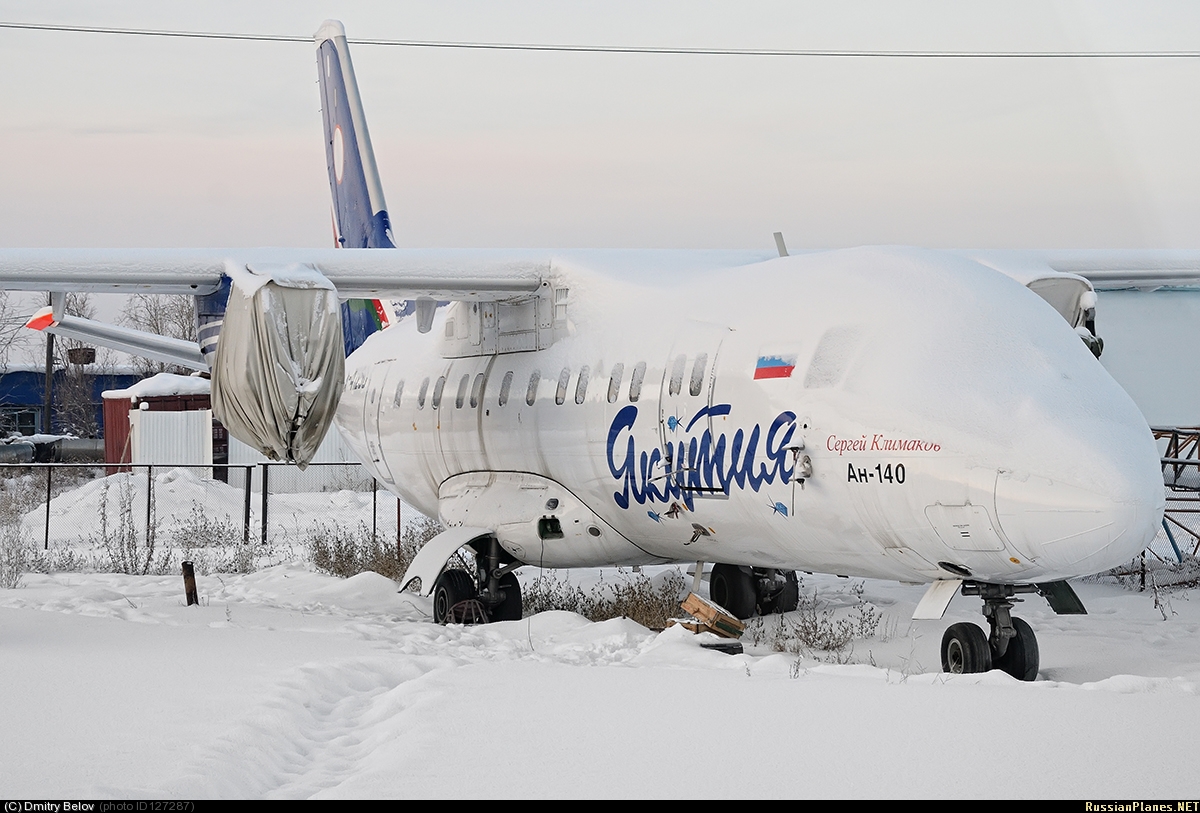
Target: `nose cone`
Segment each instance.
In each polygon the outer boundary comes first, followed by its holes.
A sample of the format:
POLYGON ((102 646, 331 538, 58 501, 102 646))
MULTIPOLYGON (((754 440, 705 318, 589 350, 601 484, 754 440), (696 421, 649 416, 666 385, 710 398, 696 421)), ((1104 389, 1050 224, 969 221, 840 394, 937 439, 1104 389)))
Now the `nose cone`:
POLYGON ((996 516, 1009 543, 1045 573, 1044 578, 1051 580, 1100 572, 1130 560, 1146 547, 1156 535, 1165 508, 1165 496, 1156 454, 1121 457, 1105 454, 1097 455, 1075 450, 1079 456, 1092 458, 1092 465, 1108 467, 1107 477, 1078 477, 1074 483, 1064 477, 1054 479, 1039 475, 1002 472, 996 482, 996 516))

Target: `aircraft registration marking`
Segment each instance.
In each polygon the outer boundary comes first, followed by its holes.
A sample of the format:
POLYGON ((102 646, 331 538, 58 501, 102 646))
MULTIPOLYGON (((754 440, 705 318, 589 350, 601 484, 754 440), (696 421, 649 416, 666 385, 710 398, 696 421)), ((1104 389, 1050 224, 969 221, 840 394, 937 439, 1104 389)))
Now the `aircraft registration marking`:
POLYGON ((848 463, 847 474, 847 482, 867 483, 872 482, 896 484, 904 484, 906 477, 905 465, 901 463, 893 464, 876 464, 874 468, 855 467, 854 463, 848 463))

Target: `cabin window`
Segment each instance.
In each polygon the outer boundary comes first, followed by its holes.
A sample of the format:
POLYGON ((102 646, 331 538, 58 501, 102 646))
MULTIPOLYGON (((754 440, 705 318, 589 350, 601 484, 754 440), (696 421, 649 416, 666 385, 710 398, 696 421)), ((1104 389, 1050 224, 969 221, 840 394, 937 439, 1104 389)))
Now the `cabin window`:
POLYGON ((526 397, 526 405, 533 406, 536 400, 538 388, 540 381, 540 371, 536 370, 531 374, 526 397))
POLYGON ((671 372, 669 383, 669 394, 676 397, 681 391, 683 378, 686 366, 686 355, 678 355, 674 361, 671 372))
POLYGON ((509 398, 512 383, 514 375, 513 371, 508 371, 503 378, 498 399, 498 405, 502 407, 506 405, 509 398))
POLYGON ((607 396, 608 403, 615 403, 619 396, 620 387, 622 382, 624 367, 623 363, 619 363, 613 366, 611 373, 607 396))
POLYGON ((433 409, 438 409, 440 405, 445 384, 446 384, 446 377, 441 375, 438 379, 434 387, 431 404, 433 409))
POLYGON ((691 396, 698 396, 702 391, 707 361, 707 354, 700 354, 696 359, 693 365, 690 381, 689 392, 691 396))
POLYGON ((398 382, 393 401, 394 406, 400 407, 405 383, 403 379, 398 382))
POLYGON ((587 388, 589 382, 590 374, 589 367, 585 365, 581 369, 578 377, 575 395, 575 404, 583 404, 585 400, 587 388))
POLYGON ((477 408, 479 404, 484 382, 484 373, 478 373, 475 378, 470 397, 470 407, 477 408))
POLYGON ((569 367, 564 367, 560 374, 555 397, 555 404, 562 405, 565 401, 570 375, 569 367))
POLYGON ((467 392, 470 381, 470 374, 464 374, 461 378, 456 395, 455 404, 456 408, 462 408, 466 399, 467 392))
POLYGON ((426 377, 423 381, 419 389, 418 396, 418 409, 423 409, 425 405, 427 395, 430 381, 430 377, 426 377))
POLYGON ((646 362, 638 362, 635 366, 631 377, 629 393, 629 401, 636 402, 640 399, 640 394, 646 371, 646 362))
POLYGON ((377 392, 377 388, 371 388, 369 395, 369 403, 374 404, 376 398, 377 392))

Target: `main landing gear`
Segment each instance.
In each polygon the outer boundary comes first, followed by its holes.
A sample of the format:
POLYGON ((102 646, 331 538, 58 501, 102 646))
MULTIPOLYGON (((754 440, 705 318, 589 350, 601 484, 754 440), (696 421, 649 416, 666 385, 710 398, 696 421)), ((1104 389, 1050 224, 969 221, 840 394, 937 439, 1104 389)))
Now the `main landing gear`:
POLYGON ((1031 681, 1036 678, 1039 665, 1039 649, 1033 630, 1024 620, 1012 617, 1010 613, 1017 593, 1040 592, 1037 585, 1003 585, 967 582, 962 585, 962 595, 979 595, 984 601, 983 615, 989 620, 990 635, 985 636, 981 628, 973 623, 958 623, 949 627, 943 636, 941 651, 942 667, 945 672, 956 674, 976 673, 999 669, 1020 680, 1031 681))
POLYGON ((522 603, 520 585, 513 571, 522 564, 501 548, 496 537, 471 544, 475 550, 476 570, 475 576, 461 569, 445 569, 439 576, 432 591, 434 623, 486 623, 492 621, 519 620, 522 616, 522 603))
POLYGON ((710 577, 710 599, 738 618, 743 619, 752 617, 756 611, 761 615, 789 612, 797 609, 799 598, 799 583, 795 572, 778 570, 773 568, 755 568, 718 563, 714 565, 710 577))

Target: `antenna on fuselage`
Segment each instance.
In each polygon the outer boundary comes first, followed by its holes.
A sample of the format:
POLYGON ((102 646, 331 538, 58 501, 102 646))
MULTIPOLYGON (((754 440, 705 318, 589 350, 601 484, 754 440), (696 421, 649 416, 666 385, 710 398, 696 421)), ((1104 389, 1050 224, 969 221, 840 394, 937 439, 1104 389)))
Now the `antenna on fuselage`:
POLYGON ((780 257, 785 257, 789 256, 787 251, 782 232, 775 232, 773 236, 780 257))

